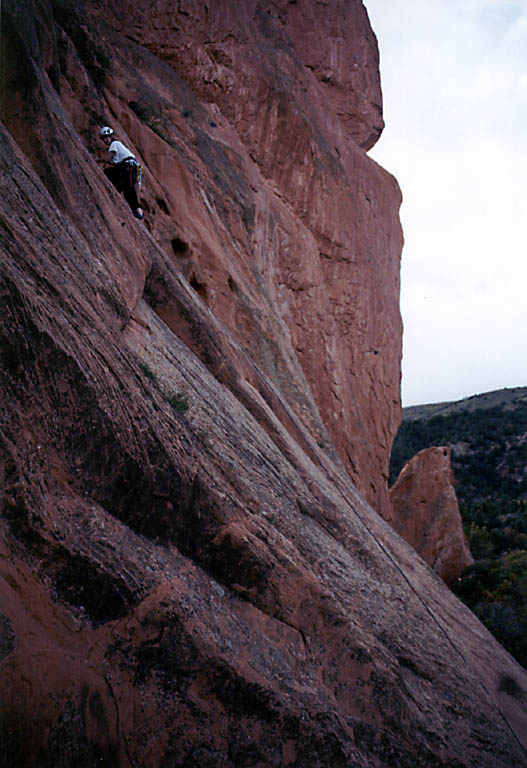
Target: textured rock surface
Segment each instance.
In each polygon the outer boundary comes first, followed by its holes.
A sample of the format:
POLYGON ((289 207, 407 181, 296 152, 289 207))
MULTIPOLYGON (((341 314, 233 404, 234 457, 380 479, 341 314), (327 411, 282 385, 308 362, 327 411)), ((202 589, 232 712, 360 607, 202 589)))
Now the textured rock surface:
POLYGON ((465 536, 454 486, 454 480, 450 462, 450 449, 446 447, 433 447, 421 451, 404 466, 396 482, 389 491, 394 510, 393 527, 448 584, 458 578, 462 571, 474 562, 465 536))
MULTIPOLYGON (((400 420, 399 379, 402 329, 399 313, 399 260, 402 242, 398 213, 400 195, 396 182, 361 151, 373 144, 382 127, 377 47, 361 2, 302 3, 219 0, 214 3, 160 0, 144 6, 124 0, 118 3, 90 0, 89 5, 117 28, 173 66, 192 87, 192 95, 174 88, 173 77, 161 93, 151 74, 132 79, 114 64, 107 86, 112 88, 112 119, 118 118, 164 189, 163 196, 188 239, 191 272, 211 307, 321 443, 330 440, 362 493, 387 519, 391 512, 387 491, 387 469, 391 444, 400 420), (147 125, 130 119, 130 104, 147 125), (305 398, 306 383, 314 398, 316 409, 305 398), (195 103, 195 94, 207 105, 206 112, 195 103)), ((158 215, 152 230, 158 242, 171 242, 166 220, 158 215)))
MULTIPOLYGON (((365 156, 380 110, 367 107, 374 70, 338 123, 348 64, 335 67, 335 100, 322 121, 323 89, 329 88, 315 51, 301 72, 309 79, 313 113, 298 113, 289 130, 298 137, 318 136, 314 149, 299 142, 309 162, 296 156, 289 138, 287 168, 274 163, 296 103, 287 103, 272 50, 287 72, 292 40, 308 33, 272 13, 231 72, 250 85, 253 56, 276 98, 259 99, 245 132, 233 111, 250 108, 227 94, 214 106, 182 69, 187 85, 166 61, 86 15, 80 2, 3 0, 0 58, 0 751, 14 766, 475 766, 493 768, 525 763, 527 675, 361 496, 346 471, 345 462, 382 510, 387 499, 382 467, 398 414, 398 191, 391 177, 365 156), (106 181, 97 162, 94 133, 102 122, 112 122, 144 163, 146 225, 138 224, 106 181), (249 134, 275 137, 255 162, 249 134), (284 132, 264 128, 268 102, 284 132)), ((181 44, 200 57, 227 40, 211 26, 200 43, 203 5, 182 1, 176 5, 188 26, 180 33, 181 44)), ((374 63, 376 54, 361 4, 342 4, 358 32, 341 54, 374 63)), ((163 43, 163 16, 151 18, 163 43)), ((310 4, 313 13, 327 14, 327 4, 310 4)))

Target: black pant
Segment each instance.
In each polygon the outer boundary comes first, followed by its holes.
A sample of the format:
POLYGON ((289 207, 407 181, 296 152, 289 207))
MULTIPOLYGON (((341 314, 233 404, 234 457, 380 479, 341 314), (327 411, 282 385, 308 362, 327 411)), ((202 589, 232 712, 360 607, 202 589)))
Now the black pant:
POLYGON ((137 171, 137 164, 129 160, 125 160, 120 163, 104 169, 104 173, 118 191, 123 194, 132 211, 136 211, 140 206, 136 191, 137 171))

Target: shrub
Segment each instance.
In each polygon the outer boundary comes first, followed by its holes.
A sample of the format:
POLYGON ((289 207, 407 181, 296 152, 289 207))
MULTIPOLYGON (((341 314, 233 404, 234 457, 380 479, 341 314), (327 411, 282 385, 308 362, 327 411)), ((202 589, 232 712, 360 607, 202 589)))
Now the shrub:
POLYGON ((169 398, 169 402, 173 409, 177 412, 181 414, 185 414, 189 408, 188 397, 183 393, 176 393, 169 398))
POLYGON ((140 361, 139 366, 144 374, 147 378, 153 381, 156 377, 154 373, 146 363, 140 361))

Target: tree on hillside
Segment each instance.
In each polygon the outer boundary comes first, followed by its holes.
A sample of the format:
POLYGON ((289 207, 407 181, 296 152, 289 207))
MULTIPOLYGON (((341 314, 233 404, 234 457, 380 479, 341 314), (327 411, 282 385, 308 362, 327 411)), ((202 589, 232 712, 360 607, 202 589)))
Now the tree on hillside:
POLYGON ((403 421, 393 446, 390 468, 390 479, 393 484, 405 463, 422 449, 437 445, 450 445, 455 485, 465 530, 475 563, 466 570, 453 589, 512 655, 527 668, 527 404, 521 402, 516 408, 499 406, 403 421))

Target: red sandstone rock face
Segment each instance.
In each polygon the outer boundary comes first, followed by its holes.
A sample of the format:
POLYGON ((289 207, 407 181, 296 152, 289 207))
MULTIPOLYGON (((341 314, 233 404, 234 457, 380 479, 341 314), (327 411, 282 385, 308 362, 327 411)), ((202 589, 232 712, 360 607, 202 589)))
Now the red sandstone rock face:
POLYGON ((474 562, 464 533, 454 486, 454 481, 450 461, 450 449, 446 447, 434 447, 421 451, 404 466, 396 482, 390 490, 390 496, 394 509, 393 527, 447 583, 451 583, 457 579, 463 570, 474 562))
MULTIPOLYGON (((0 167, 0 434, 0 742, 12 765, 51 768, 90 766, 278 767, 327 768, 443 766, 507 767, 525 762, 527 680, 524 672, 358 493, 330 441, 345 447, 337 402, 351 430, 349 460, 366 472, 361 481, 381 489, 381 454, 386 454, 398 406, 394 373, 399 321, 395 306, 399 236, 395 182, 366 157, 353 139, 367 145, 374 121, 359 98, 340 130, 353 131, 337 160, 325 143, 335 128, 335 103, 328 104, 328 133, 318 131, 324 84, 312 72, 313 118, 304 116, 306 135, 318 136, 313 160, 274 168, 268 146, 256 163, 240 126, 223 105, 214 108, 155 55, 86 17, 74 0, 2 0, 0 167), (144 162, 146 225, 138 224, 104 177, 96 160, 95 131, 102 121, 112 123, 144 162), (305 196, 320 192, 318 207, 300 206, 298 179, 309 182, 305 196)), ((246 49, 249 84, 251 56, 280 84, 270 48, 286 61, 292 49, 272 18, 246 49)), ((372 40, 361 5, 344 4, 361 35, 346 49, 360 61, 372 40)), ((179 1, 178 8, 200 30, 199 6, 179 1)), ((287 138, 247 123, 247 133, 287 138)), ((209 29, 206 43, 229 43, 209 29)), ((284 122, 295 111, 282 99, 284 122)), ((332 63, 338 83, 347 69, 332 63)), ((189 30, 188 47, 200 51, 189 30)))
MULTIPOLYGON (((173 66, 207 106, 206 110, 180 88, 161 100, 152 73, 131 79, 115 62, 107 87, 111 92, 111 107, 163 189, 162 194, 189 244, 185 266, 213 310, 321 443, 332 443, 360 490, 385 518, 392 514, 387 493, 387 468, 392 441, 400 420, 399 380, 402 330, 399 312, 399 263, 402 241, 398 212, 400 194, 394 179, 370 160, 360 147, 371 147, 382 128, 377 47, 361 2, 323 4, 252 2, 174 2, 161 0, 143 7, 125 0, 119 4, 90 0, 90 9, 173 66), (130 119, 130 104, 140 116, 149 116, 149 126, 130 119), (307 386, 314 398, 315 409, 305 394, 307 386)), ((152 229, 158 242, 171 242, 166 220, 158 216, 152 229)))

